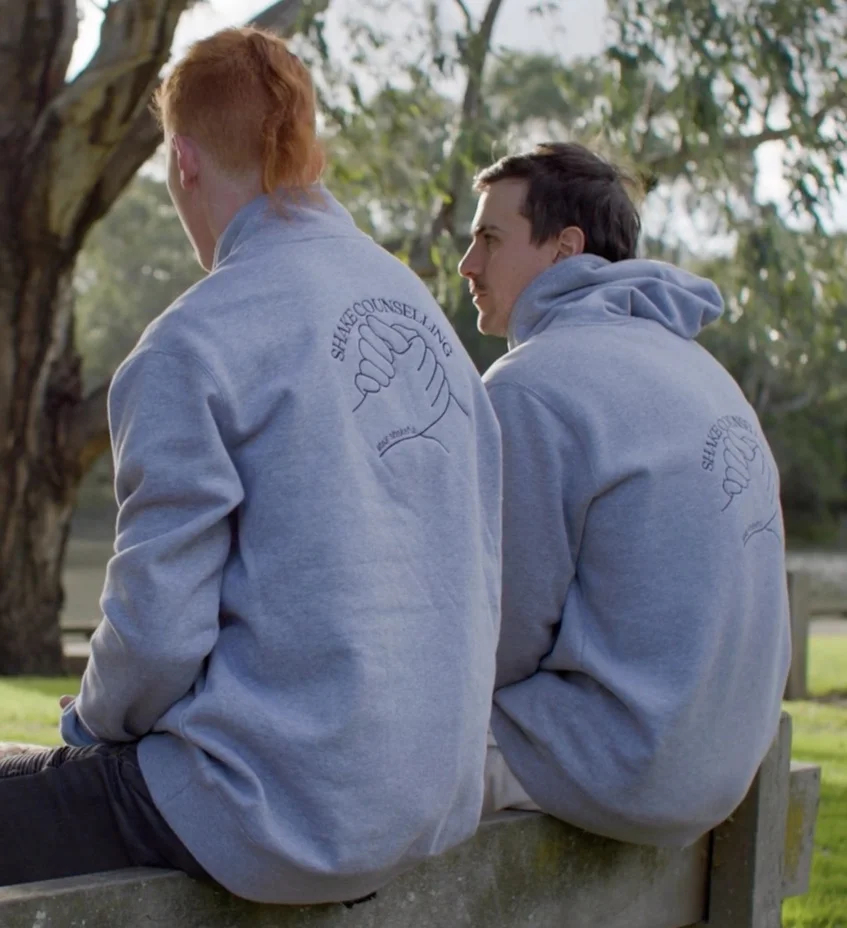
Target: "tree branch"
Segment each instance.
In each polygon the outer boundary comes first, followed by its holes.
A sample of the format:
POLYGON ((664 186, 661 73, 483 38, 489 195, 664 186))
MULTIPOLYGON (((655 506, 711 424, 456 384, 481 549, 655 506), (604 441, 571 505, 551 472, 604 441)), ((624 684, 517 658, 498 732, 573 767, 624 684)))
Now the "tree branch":
POLYGON ((250 25, 263 29, 267 29, 287 38, 301 30, 302 26, 328 8, 330 0, 280 0, 261 12, 251 20, 250 25))
POLYGON ((456 5, 458 6, 464 17, 467 31, 470 34, 473 30, 473 20, 470 12, 464 0, 455 0, 456 5))
POLYGON ((457 134, 447 162, 451 165, 448 190, 441 200, 430 230, 430 241, 434 241, 445 231, 452 235, 455 233, 455 222, 456 206, 467 180, 468 160, 472 153, 474 130, 479 118, 482 104, 482 82, 484 69, 489 52, 494 26, 502 4, 502 0, 490 0, 478 31, 469 35, 465 59, 468 68, 466 88, 463 100, 457 134))
POLYGON ((121 0, 108 6, 101 27, 101 42, 89 65, 46 105, 29 141, 28 189, 45 192, 42 197, 28 197, 23 216, 23 233, 43 234, 45 212, 51 234, 72 254, 80 241, 78 218, 85 214, 89 195, 100 182, 112 156, 126 136, 134 120, 143 112, 169 53, 177 23, 192 0, 121 0))
MULTIPOLYGON (((645 166, 647 171, 657 177, 676 177, 683 173, 688 162, 697 162, 702 158, 715 154, 709 143, 693 148, 686 146, 669 155, 658 156, 647 161, 645 166)), ((751 154, 763 143, 787 139, 794 135, 794 130, 790 128, 775 130, 770 129, 748 136, 740 135, 726 138, 721 141, 721 151, 727 155, 744 155, 751 154)))
POLYGON ((73 424, 72 445, 77 451, 81 472, 85 474, 101 454, 108 450, 110 443, 107 408, 106 401, 111 380, 107 380, 92 390, 77 407, 73 424))
MULTIPOLYGON (((101 43, 90 64, 45 111, 29 146, 42 170, 51 171, 54 164, 61 163, 64 169, 51 173, 54 182, 49 201, 51 226, 71 251, 79 247, 90 226, 102 217, 145 161, 151 157, 161 141, 161 133, 148 105, 170 51, 176 24, 193 0, 153 0, 156 15, 140 13, 140 0, 121 0, 108 6, 101 30, 101 43)), ((330 0, 279 0, 258 15, 251 23, 290 36, 306 18, 316 15, 327 7, 330 0)))
POLYGON ((12 164, 19 158, 43 109, 62 87, 77 35, 77 19, 76 0, 52 0, 46 3, 23 3, 18 0, 0 0, 0 22, 2 26, 2 41, 0 45, 0 71, 2 75, 3 93, 0 97, 0 148, 7 163, 12 164))
MULTIPOLYGON (((72 231, 69 235, 69 246, 72 250, 81 246, 83 238, 92 225, 106 213, 140 168, 155 152, 162 139, 160 128, 147 105, 158 80, 158 74, 167 56, 158 55, 153 79, 137 90, 137 98, 129 118, 124 125, 120 140, 109 149, 86 196, 80 199, 72 231)), ((109 435, 105 401, 109 385, 107 381, 91 392, 78 407, 73 426, 76 445, 84 473, 109 446, 109 435)), ((270 6, 251 21, 252 25, 274 31, 287 37, 295 33, 304 20, 317 15, 328 7, 330 0, 282 0, 270 6)), ((103 37, 107 48, 101 48, 80 80, 91 93, 98 83, 118 80, 130 73, 137 64, 115 50, 114 31, 103 37)), ((173 36, 169 21, 164 35, 168 49, 173 36)), ((192 0, 177 0, 178 5, 185 8, 192 0)), ((58 184, 65 184, 64 172, 59 172, 58 184)))
MULTIPOLYGON (((133 121, 120 145, 113 151, 97 185, 92 189, 85 210, 80 216, 77 235, 83 237, 89 228, 104 215, 144 163, 154 154, 162 140, 161 129, 149 109, 145 107, 133 121)), ((317 15, 328 7, 330 0, 282 0, 269 7, 252 20, 249 24, 276 32, 285 37, 292 36, 303 21, 317 15)))
MULTIPOLYGON (((760 132, 749 135, 740 135, 724 138, 721 142, 722 153, 732 155, 751 155, 760 145, 774 141, 783 141, 796 136, 796 129, 792 127, 785 127, 781 129, 765 129, 760 132)), ((713 151, 708 143, 696 148, 685 147, 670 155, 660 156, 647 163, 646 168, 656 176, 677 176, 683 172, 686 164, 690 161, 696 162, 702 157, 712 155, 713 151)), ((818 130, 833 108, 833 104, 829 103, 811 117, 814 128, 818 130)))

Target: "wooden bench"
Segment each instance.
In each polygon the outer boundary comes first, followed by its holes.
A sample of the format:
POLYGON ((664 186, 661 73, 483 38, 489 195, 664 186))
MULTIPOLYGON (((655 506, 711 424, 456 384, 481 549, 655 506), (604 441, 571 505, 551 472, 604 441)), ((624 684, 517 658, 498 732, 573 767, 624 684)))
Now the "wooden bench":
POLYGON ((67 674, 81 676, 86 668, 90 651, 90 640, 98 624, 75 622, 77 623, 61 622, 60 627, 62 638, 64 661, 64 669, 67 674))
POLYGON ((792 660, 785 692, 785 700, 802 700, 808 698, 808 644, 812 619, 816 617, 847 617, 847 597, 832 590, 821 590, 816 588, 812 577, 809 573, 799 570, 790 570, 787 577, 788 582, 792 645, 792 660))
POLYGON ((542 815, 509 812, 483 824, 474 838, 458 848, 405 874, 368 901, 349 908, 341 905, 302 907, 262 906, 242 900, 171 871, 133 870, 0 889, 0 924, 5 928, 292 928, 679 928, 697 925, 719 928, 780 928, 782 899, 807 892, 820 784, 817 766, 790 764, 791 720, 784 714, 778 735, 747 797, 731 819, 687 849, 661 849, 623 844, 587 834, 542 815))

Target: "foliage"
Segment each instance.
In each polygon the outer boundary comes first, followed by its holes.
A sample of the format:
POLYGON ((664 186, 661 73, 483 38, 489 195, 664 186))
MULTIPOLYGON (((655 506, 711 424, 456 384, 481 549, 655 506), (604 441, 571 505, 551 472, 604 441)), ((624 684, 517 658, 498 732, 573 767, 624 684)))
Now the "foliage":
POLYGON ((702 263, 696 268, 719 283, 728 306, 724 319, 704 332, 702 341, 734 375, 758 413, 780 465, 787 522, 791 535, 822 541, 821 528, 834 530, 834 518, 847 508, 847 234, 829 237, 816 232, 799 232, 786 227, 773 209, 764 209, 755 219, 739 225, 735 254, 702 263))
POLYGON ((164 183, 149 175, 138 175, 104 220, 93 231, 78 261, 75 279, 80 348, 84 356, 86 381, 95 384, 108 377, 132 348, 144 327, 201 277, 202 273, 173 208, 164 183))
POLYGON ((615 94, 609 96, 606 120, 616 142, 627 147, 658 177, 686 177, 696 194, 721 197, 731 206, 734 197, 752 198, 756 148, 766 141, 783 140, 788 144, 786 163, 792 206, 816 219, 844 172, 843 156, 847 142, 847 4, 842 0, 765 0, 761 2, 730 3, 719 0, 610 0, 609 15, 618 35, 607 56, 616 64, 615 94))

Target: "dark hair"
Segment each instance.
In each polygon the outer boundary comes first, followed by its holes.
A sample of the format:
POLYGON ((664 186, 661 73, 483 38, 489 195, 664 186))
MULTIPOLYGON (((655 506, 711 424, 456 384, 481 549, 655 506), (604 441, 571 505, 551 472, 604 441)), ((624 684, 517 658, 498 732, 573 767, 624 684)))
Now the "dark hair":
POLYGON ((479 192, 502 180, 519 179, 529 181, 522 213, 531 223, 531 240, 537 244, 544 243, 569 226, 578 226, 585 236, 585 252, 601 256, 613 262, 635 257, 641 226, 639 213, 626 188, 638 188, 637 182, 623 170, 581 145, 570 143, 542 143, 529 152, 505 157, 479 173, 473 187, 479 192))

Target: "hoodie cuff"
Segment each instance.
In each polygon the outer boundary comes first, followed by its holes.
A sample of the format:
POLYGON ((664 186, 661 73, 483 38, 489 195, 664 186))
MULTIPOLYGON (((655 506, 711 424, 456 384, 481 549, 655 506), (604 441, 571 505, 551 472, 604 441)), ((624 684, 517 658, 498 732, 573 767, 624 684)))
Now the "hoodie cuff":
POLYGON ((65 744, 76 747, 83 747, 92 746, 100 743, 99 739, 84 725, 77 711, 74 701, 62 711, 59 728, 61 736, 65 744))

